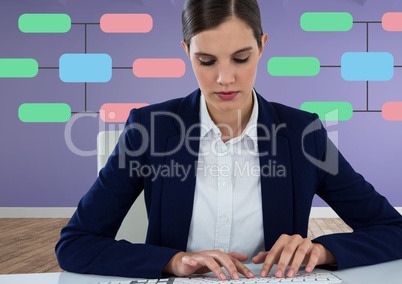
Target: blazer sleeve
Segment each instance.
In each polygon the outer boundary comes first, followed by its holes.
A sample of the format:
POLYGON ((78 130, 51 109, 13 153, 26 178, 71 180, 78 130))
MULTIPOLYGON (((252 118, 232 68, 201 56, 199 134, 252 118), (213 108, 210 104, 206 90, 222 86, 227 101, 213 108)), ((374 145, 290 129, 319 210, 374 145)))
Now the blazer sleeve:
POLYGON ((402 258, 402 217, 390 204, 385 197, 378 193, 360 174, 356 173, 352 167, 328 138, 326 131, 316 132, 316 145, 322 145, 318 152, 322 159, 333 165, 338 165, 338 173, 334 174, 319 168, 317 190, 317 194, 353 229, 353 233, 344 233, 325 235, 317 238, 312 242, 317 242, 322 244, 336 256, 338 269, 367 265, 394 260, 402 258))
POLYGON ((130 176, 130 160, 140 164, 144 163, 144 151, 147 142, 142 135, 146 129, 141 125, 139 110, 133 110, 130 115, 125 128, 113 153, 91 188, 84 196, 79 203, 76 211, 67 225, 62 229, 60 239, 56 246, 56 254, 61 268, 70 272, 132 277, 157 278, 162 278, 162 269, 179 250, 148 244, 134 244, 124 240, 117 241, 114 239, 122 221, 133 203, 143 189, 143 179, 134 175, 130 176))

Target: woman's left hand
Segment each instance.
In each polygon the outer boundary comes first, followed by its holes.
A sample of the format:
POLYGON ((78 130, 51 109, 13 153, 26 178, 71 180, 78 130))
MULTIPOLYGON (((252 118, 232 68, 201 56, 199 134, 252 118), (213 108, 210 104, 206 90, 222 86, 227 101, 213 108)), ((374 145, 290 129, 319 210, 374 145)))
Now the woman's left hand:
POLYGON ((274 264, 278 264, 274 275, 279 278, 284 277, 287 266, 291 266, 290 267, 286 275, 288 277, 294 277, 302 264, 306 264, 305 272, 312 272, 316 265, 327 264, 335 264, 336 260, 333 254, 322 245, 318 243, 312 243, 310 239, 303 238, 299 235, 291 235, 282 234, 273 246, 269 252, 261 252, 251 260, 257 264, 264 263, 260 273, 261 277, 267 277, 274 264))

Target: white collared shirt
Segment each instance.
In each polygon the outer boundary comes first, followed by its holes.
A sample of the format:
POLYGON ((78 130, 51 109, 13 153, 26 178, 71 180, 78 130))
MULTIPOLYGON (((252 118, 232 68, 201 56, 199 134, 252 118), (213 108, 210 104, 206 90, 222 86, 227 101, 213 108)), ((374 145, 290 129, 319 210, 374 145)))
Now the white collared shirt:
POLYGON ((224 143, 221 138, 221 132, 212 120, 208 112, 204 95, 201 93, 200 104, 200 110, 201 136, 197 170, 193 212, 187 246, 187 252, 218 249, 227 252, 235 252, 247 254, 249 257, 248 261, 259 252, 264 250, 264 242, 261 195, 260 167, 258 153, 257 119, 258 115, 258 104, 255 92, 253 89, 253 110, 248 123, 242 134, 224 143))

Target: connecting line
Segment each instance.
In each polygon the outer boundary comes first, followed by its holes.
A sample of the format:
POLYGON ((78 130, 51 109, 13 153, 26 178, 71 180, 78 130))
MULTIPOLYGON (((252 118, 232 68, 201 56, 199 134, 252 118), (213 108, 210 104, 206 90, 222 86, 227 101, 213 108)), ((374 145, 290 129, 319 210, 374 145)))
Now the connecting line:
POLYGON ((366 24, 366 52, 370 51, 369 50, 369 24, 382 24, 382 21, 353 21, 354 25, 355 23, 358 24, 366 24))
POLYGON ((85 32, 84 30, 85 36, 85 53, 87 53, 87 25, 100 25, 100 23, 71 23, 71 25, 84 25, 85 32))
POLYGON ((339 66, 335 65, 323 65, 319 67, 322 68, 341 68, 340 64, 339 66))
POLYGON ((84 85, 85 83, 85 99, 84 97, 85 103, 84 101, 85 109, 85 113, 87 110, 87 84, 85 81, 84 85))
POLYGON ((100 23, 71 23, 71 25, 100 25, 100 23))
POLYGON ((132 69, 132 67, 112 67, 112 69, 124 69, 122 70, 127 69, 132 69))
POLYGON ((47 70, 45 69, 52 70, 57 70, 60 68, 58 67, 38 67, 38 69, 42 69, 47 70))
POLYGON ((84 32, 85 36, 84 35, 85 40, 85 44, 84 51, 85 55, 87 52, 87 24, 85 24, 84 32))
POLYGON ((369 52, 369 23, 366 23, 366 52, 369 52))
POLYGON ((376 24, 380 24, 383 22, 381 21, 353 21, 353 23, 361 24, 365 23, 366 24, 371 23, 376 24))
POLYGON ((380 113, 383 111, 381 110, 353 110, 353 112, 360 113, 380 113))
POLYGON ((369 108, 369 83, 370 82, 366 81, 366 109, 368 112, 369 108))

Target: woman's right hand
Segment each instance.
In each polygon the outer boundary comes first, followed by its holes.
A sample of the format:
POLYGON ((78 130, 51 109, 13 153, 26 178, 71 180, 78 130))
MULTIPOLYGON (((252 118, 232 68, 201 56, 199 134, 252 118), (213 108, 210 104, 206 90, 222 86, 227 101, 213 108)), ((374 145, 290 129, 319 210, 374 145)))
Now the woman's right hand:
POLYGON ((228 279, 222 269, 223 266, 230 274, 230 278, 235 280, 239 279, 239 272, 248 278, 253 278, 254 274, 242 263, 248 259, 247 255, 234 252, 229 253, 225 253, 219 250, 207 250, 209 251, 193 252, 180 252, 173 256, 173 257, 162 271, 178 276, 188 276, 197 273, 206 273, 212 271, 217 276, 219 280, 224 280, 228 279))

